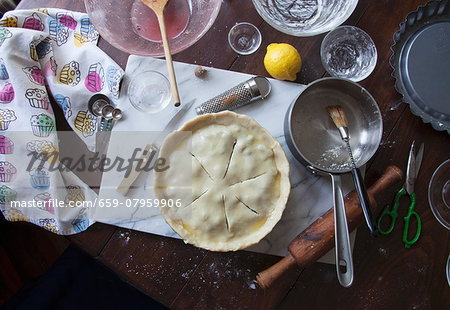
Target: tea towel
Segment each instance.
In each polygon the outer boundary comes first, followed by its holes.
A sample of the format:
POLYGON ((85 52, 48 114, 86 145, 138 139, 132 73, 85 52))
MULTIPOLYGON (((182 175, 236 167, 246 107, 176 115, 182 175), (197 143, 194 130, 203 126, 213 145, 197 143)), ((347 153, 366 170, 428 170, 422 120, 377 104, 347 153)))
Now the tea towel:
POLYGON ((5 13, 0 22, 0 182, 0 208, 7 221, 28 221, 59 234, 70 234, 83 231, 94 222, 90 217, 94 209, 92 204, 97 195, 69 169, 67 164, 59 158, 58 135, 54 113, 49 98, 52 96, 69 124, 91 151, 95 149, 95 134, 98 124, 97 118, 89 112, 87 103, 92 95, 102 93, 112 99, 118 98, 120 83, 124 72, 115 62, 96 46, 99 36, 87 14, 64 10, 63 9, 16 10, 5 13))

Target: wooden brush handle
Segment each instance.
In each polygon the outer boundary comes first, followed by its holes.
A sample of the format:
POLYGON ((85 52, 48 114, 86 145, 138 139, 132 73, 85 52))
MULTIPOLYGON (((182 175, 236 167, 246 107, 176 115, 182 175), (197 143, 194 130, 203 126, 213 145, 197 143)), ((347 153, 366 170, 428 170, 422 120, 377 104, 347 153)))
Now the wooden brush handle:
POLYGON ((148 160, 150 160, 150 156, 158 151, 158 149, 156 146, 148 144, 143 151, 143 153, 140 158, 138 162, 134 164, 131 173, 126 177, 124 177, 122 181, 116 189, 116 191, 123 195, 124 196, 126 196, 130 188, 134 183, 139 176, 143 169, 137 170, 138 163, 141 162, 141 167, 145 166, 146 165, 148 160))
MULTIPOLYGON (((327 212, 320 217, 294 239, 289 246, 289 255, 273 266, 261 272, 257 276, 258 284, 263 288, 268 288, 278 279, 282 277, 296 266, 306 267, 317 260, 334 247, 334 217, 333 208, 330 208, 327 212)), ((397 166, 389 166, 384 173, 368 190, 368 195, 371 201, 372 208, 376 209, 376 203, 374 197, 380 197, 388 189, 403 179, 403 173, 397 166)), ((350 231, 354 230, 364 219, 356 192, 353 191, 345 197, 346 212, 349 230, 350 231)))

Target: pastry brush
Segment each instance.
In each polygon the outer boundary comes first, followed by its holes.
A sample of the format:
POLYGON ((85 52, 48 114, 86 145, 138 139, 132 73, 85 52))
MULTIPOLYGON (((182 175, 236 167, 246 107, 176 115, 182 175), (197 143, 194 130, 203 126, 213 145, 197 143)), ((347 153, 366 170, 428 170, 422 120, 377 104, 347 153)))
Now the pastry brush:
POLYGON ((338 129, 342 139, 346 144, 347 148, 350 158, 352 166, 351 170, 353 179, 355 186, 360 202, 363 213, 367 224, 372 235, 376 237, 377 232, 371 207, 370 202, 360 171, 356 166, 350 145, 350 138, 348 132, 348 124, 346 116, 343 108, 339 105, 325 107, 329 115, 338 129))

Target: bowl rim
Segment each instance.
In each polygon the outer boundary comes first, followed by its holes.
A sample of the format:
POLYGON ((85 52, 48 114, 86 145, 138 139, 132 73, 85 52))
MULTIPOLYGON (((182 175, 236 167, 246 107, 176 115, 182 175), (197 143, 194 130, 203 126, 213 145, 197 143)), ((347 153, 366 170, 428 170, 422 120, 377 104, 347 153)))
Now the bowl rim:
POLYGON ((329 31, 343 24, 350 16, 354 11, 359 1, 359 0, 354 1, 353 5, 347 10, 346 14, 342 16, 341 21, 337 25, 325 27, 321 28, 321 30, 314 31, 305 33, 306 32, 298 32, 284 29, 280 26, 276 24, 269 18, 264 14, 266 14, 259 4, 260 0, 252 0, 255 8, 259 15, 271 26, 277 30, 286 34, 298 37, 309 37, 324 33, 329 31))
POLYGON ((432 201, 433 200, 432 193, 432 187, 436 181, 435 180, 437 176, 438 173, 442 173, 442 169, 446 168, 446 166, 450 165, 450 158, 441 163, 435 170, 433 173, 428 185, 428 200, 429 206, 435 218, 442 226, 448 230, 450 230, 450 228, 449 224, 434 207, 432 201))
MULTIPOLYGON (((86 10, 86 14, 88 15, 90 20, 101 37, 111 45, 116 48, 130 55, 133 55, 149 57, 164 57, 164 52, 162 48, 160 53, 155 52, 151 53, 143 51, 138 52, 134 51, 131 52, 122 46, 115 40, 108 40, 100 31, 96 21, 92 17, 92 10, 90 10, 90 5, 89 7, 88 2, 93 0, 83 0, 84 5, 86 10)), ((180 49, 175 48, 171 48, 170 51, 171 55, 174 55, 187 49, 199 41, 210 29, 215 22, 220 11, 222 4, 223 0, 212 0, 215 4, 214 9, 208 22, 200 33, 196 36, 192 42, 180 49)), ((162 41, 160 42, 153 42, 161 46, 163 45, 162 41)), ((175 38, 175 40, 182 35, 181 34, 175 38)))

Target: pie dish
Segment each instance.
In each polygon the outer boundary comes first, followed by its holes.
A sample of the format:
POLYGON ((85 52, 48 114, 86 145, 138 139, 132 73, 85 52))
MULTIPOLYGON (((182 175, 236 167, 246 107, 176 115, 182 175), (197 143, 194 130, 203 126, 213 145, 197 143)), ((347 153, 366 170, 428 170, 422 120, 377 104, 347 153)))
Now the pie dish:
POLYGON ((214 251, 234 251, 256 244, 270 232, 281 217, 290 192, 289 163, 281 146, 272 136, 251 117, 228 111, 202 115, 186 123, 177 131, 167 136, 160 150, 160 157, 165 159, 169 168, 161 172, 154 172, 154 186, 156 198, 161 199, 182 201, 178 206, 159 206, 167 223, 188 243, 198 247, 214 251))
POLYGON ((405 21, 400 24, 400 28, 394 35, 395 44, 391 48, 392 52, 390 63, 393 69, 392 75, 395 79, 395 88, 402 96, 403 101, 409 105, 412 113, 422 118, 423 122, 430 123, 435 130, 446 131, 450 135, 450 105, 448 104, 450 76, 450 3, 446 1, 430 1, 424 6, 419 6, 417 10, 408 14, 405 21))

